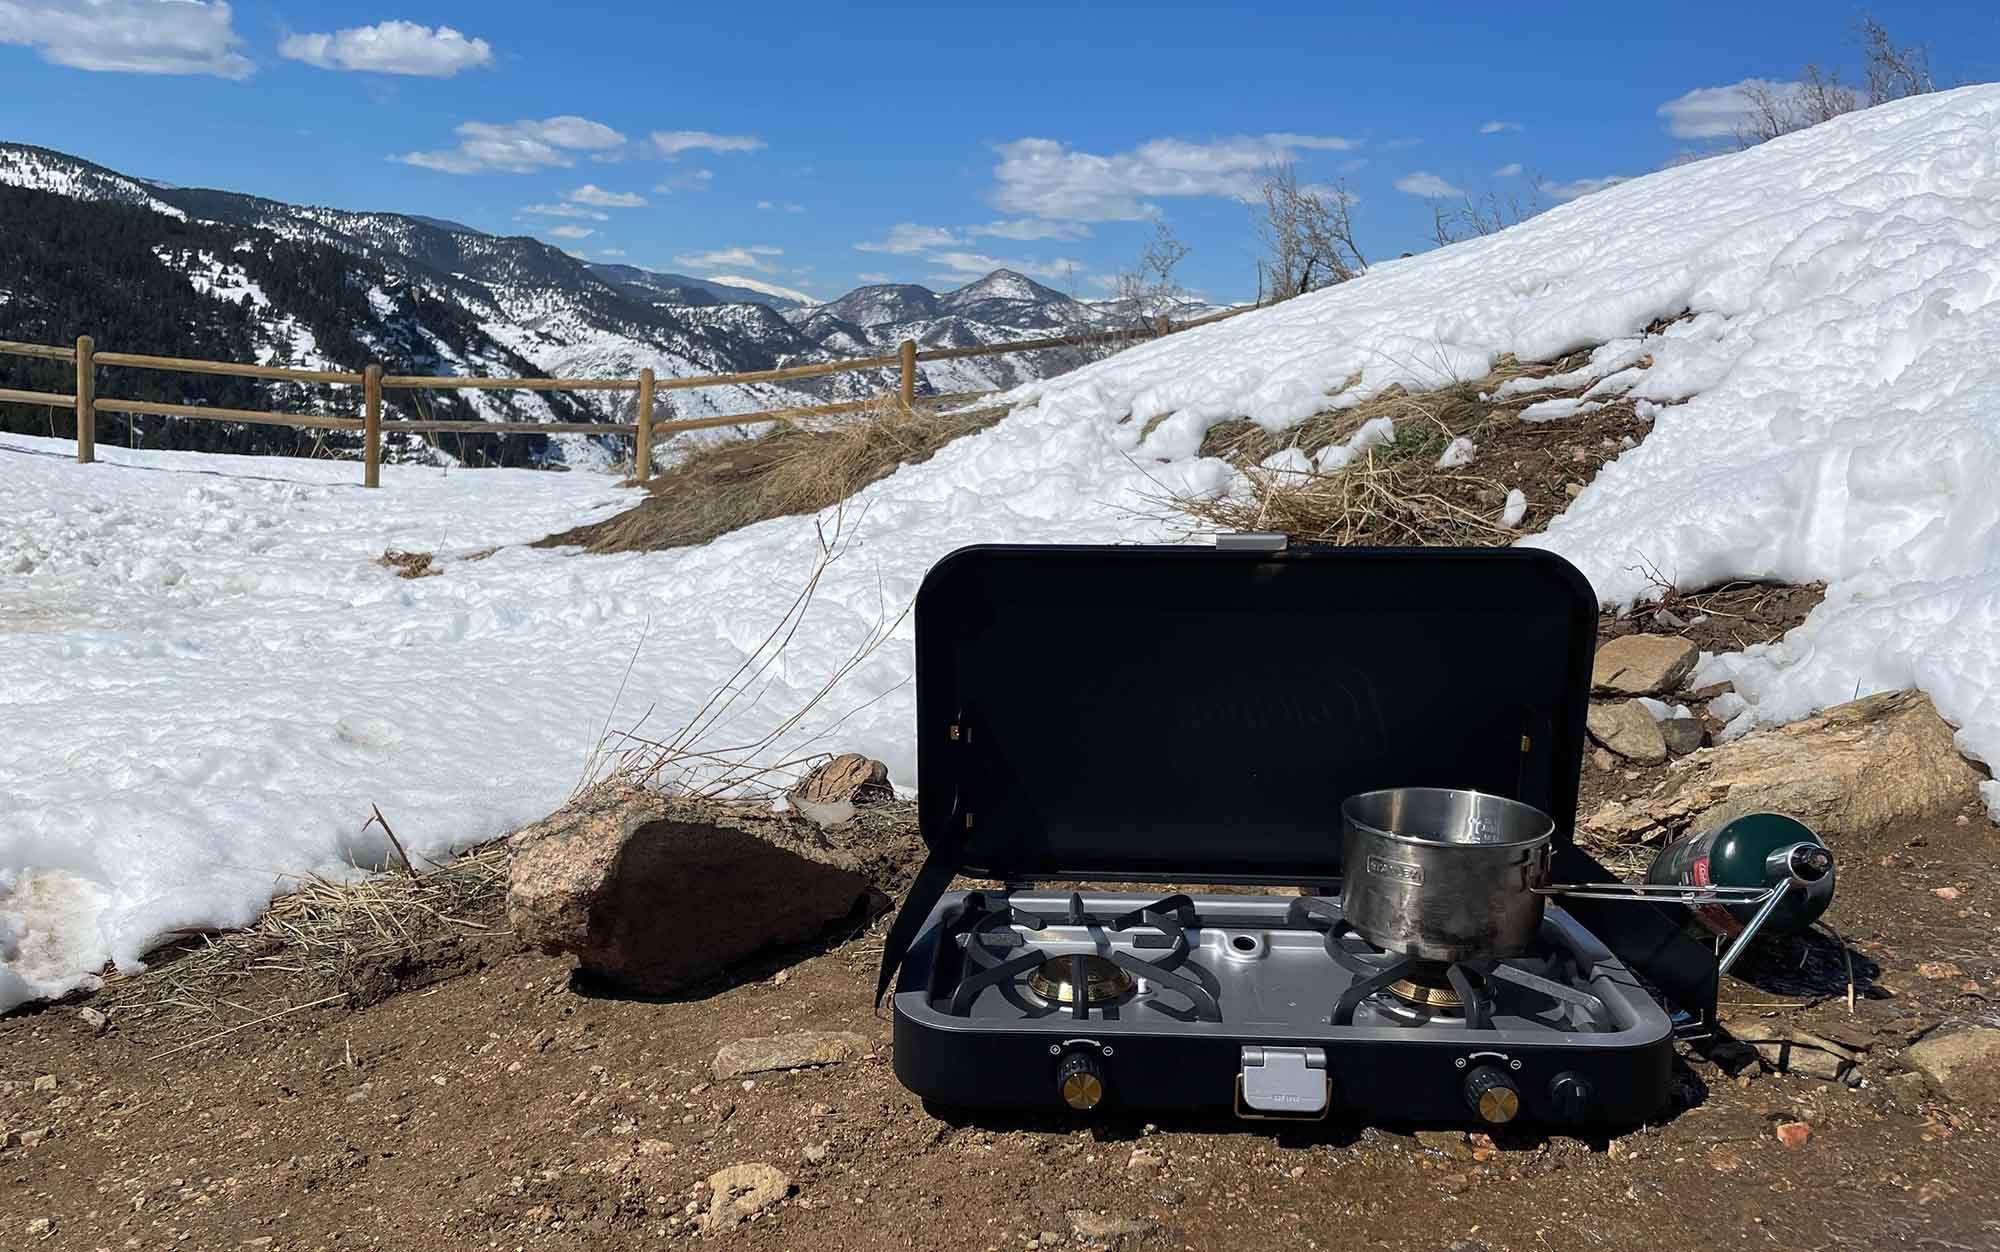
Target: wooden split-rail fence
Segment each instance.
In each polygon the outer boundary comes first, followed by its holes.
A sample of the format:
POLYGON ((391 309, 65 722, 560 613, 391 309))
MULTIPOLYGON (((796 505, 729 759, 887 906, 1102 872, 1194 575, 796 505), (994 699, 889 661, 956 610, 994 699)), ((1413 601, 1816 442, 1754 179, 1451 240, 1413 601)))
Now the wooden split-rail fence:
MULTIPOLYGON (((915 404, 918 363, 1135 341, 1211 323, 1247 310, 1234 309, 1181 324, 1161 316, 1144 328, 1024 340, 970 347, 922 349, 905 339, 894 354, 736 373, 658 379, 649 367, 634 378, 503 378, 386 374, 378 363, 358 372, 308 369, 100 351, 90 335, 80 336, 72 346, 0 341, 0 354, 75 363, 74 394, 0 388, 0 403, 74 410, 77 461, 90 464, 95 458, 95 417, 98 412, 361 432, 364 486, 378 487, 383 432, 630 435, 635 441, 633 468, 638 480, 651 478, 654 438, 675 432, 768 421, 789 421, 855 412, 878 404, 883 397, 655 422, 653 412, 656 392, 739 384, 786 381, 895 367, 899 373, 897 396, 905 406, 915 404), (361 388, 360 415, 299 414, 123 399, 97 394, 97 372, 108 367, 170 371, 361 388), (636 422, 538 423, 382 418, 384 390, 457 390, 461 389, 636 392, 636 422)), ((931 401, 975 398, 978 392, 924 398, 931 401)))

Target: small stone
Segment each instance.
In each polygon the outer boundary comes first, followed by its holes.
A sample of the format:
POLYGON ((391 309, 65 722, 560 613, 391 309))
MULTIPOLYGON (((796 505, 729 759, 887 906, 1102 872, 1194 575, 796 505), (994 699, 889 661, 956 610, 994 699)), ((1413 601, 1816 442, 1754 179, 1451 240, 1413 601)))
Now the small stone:
POLYGON ((1787 1148, 1798 1148, 1805 1145, 1810 1135, 1810 1125, 1803 1121, 1780 1122, 1775 1129, 1776 1138, 1787 1148))
POLYGON ((1038 1234, 1039 1246, 1044 1248, 1058 1246, 1064 1241, 1064 1237, 1060 1232, 1043 1231, 1038 1234))
POLYGON ((1945 886, 1933 890, 1932 894, 1942 900, 1953 901, 1959 898, 1960 892, 1955 887, 1945 886))
POLYGON ((1917 972, 1924 978, 1938 980, 1963 977, 1964 972, 1962 968, 1950 961, 1929 961, 1918 963, 1917 972))
POLYGON ((36 1076, 33 1081, 33 1092, 38 1093, 47 1093, 54 1092, 57 1088, 57 1078, 51 1074, 36 1076))
POLYGON ((2000 1029, 1978 1026, 1929 1034, 1905 1050, 1902 1058, 1905 1063, 1924 1074, 1947 1096, 1960 1102, 2000 1109, 2000 1029))
POLYGON ((1415 1137, 1424 1148, 1458 1160, 1471 1160, 1471 1149, 1463 1131, 1421 1130, 1416 1132, 1415 1137))
POLYGON ((713 1195, 703 1222, 704 1229, 712 1232, 730 1229, 776 1205, 791 1191, 792 1181, 789 1175, 766 1163, 744 1163, 725 1168, 709 1176, 706 1183, 713 1195))
POLYGON ((94 1007, 84 1006, 78 1012, 79 1019, 95 1034, 103 1034, 108 1028, 109 1020, 106 1014, 94 1007))
POLYGON ((1962 827, 1969 826, 1971 820, 1969 816, 1960 813, 1955 819, 1954 825, 1962 827))
POLYGON ((1743 1167, 1745 1162, 1740 1152, 1729 1144, 1717 1143, 1710 1148, 1707 1158, 1707 1163, 1712 1170, 1722 1173, 1735 1173, 1743 1167))
POLYGON ((782 986, 786 984, 790 978, 790 970, 779 970, 772 979, 773 985, 782 986))
POLYGON ((54 1219, 46 1217, 39 1217, 30 1220, 26 1225, 26 1234, 35 1237, 48 1237, 53 1233, 55 1226, 54 1219))
POLYGON ((1639 765, 1658 765, 1668 760, 1668 748, 1659 724, 1646 708, 1635 699, 1609 703, 1591 704, 1585 719, 1590 737, 1615 754, 1639 765))
POLYGON ((1602 748, 1597 748, 1592 750, 1590 759, 1593 766, 1597 769, 1604 772, 1609 772, 1616 768, 1616 758, 1608 751, 1602 748))
POLYGON ((1161 1153, 1142 1148, 1132 1151, 1126 1167, 1129 1173, 1155 1173, 1165 1167, 1166 1159, 1161 1153))
POLYGON ((1699 749, 1703 744, 1707 729, 1699 718, 1689 717, 1673 717, 1659 722, 1663 739, 1670 754, 1674 756, 1684 756, 1699 749))
POLYGON ((885 764, 857 753, 846 753, 831 758, 811 770, 792 793, 790 798, 825 805, 844 803, 860 805, 893 799, 895 793, 888 780, 888 769, 885 764))
POLYGON ((826 1143, 807 1144, 802 1151, 803 1157, 808 1163, 817 1164, 822 1163, 828 1159, 831 1153, 830 1145, 826 1143))
POLYGON ((1593 666, 1592 683, 1597 690, 1612 694, 1631 696, 1665 694, 1677 691, 1699 659, 1699 649, 1689 640, 1673 636, 1633 634, 1610 640, 1597 650, 1593 666))
POLYGON ((50 1127, 38 1127, 11 1133, 8 1137, 15 1145, 23 1147, 34 1147, 43 1141, 52 1132, 50 1127))
POLYGON ((712 1064, 713 1077, 722 1080, 760 1073, 836 1064, 854 1059, 867 1051, 867 1040, 853 1031, 799 1031, 776 1036, 741 1039, 725 1045, 717 1053, 712 1064))
POLYGON ((1083 1210, 1072 1210, 1067 1214, 1077 1238, 1096 1241, 1108 1242, 1123 1238, 1140 1236, 1149 1233, 1156 1228, 1156 1222, 1142 1218, 1126 1218, 1083 1210))
POLYGON ((1294 1180, 1302 1179, 1307 1171, 1304 1165, 1298 1165, 1290 1168, 1287 1172, 1287 1176, 1294 1180))

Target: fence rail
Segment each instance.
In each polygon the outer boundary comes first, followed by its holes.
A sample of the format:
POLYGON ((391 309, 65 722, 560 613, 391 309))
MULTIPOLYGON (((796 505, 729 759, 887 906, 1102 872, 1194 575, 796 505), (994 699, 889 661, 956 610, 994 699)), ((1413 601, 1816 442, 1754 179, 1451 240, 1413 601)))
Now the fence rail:
MULTIPOLYGON (((893 354, 734 373, 657 379, 649 367, 634 378, 501 378, 385 374, 378 363, 359 372, 319 370, 96 350, 92 336, 80 336, 73 347, 0 340, 0 353, 75 364, 74 393, 0 389, 0 403, 74 410, 78 462, 95 460, 95 416, 99 412, 315 429, 359 430, 363 437, 364 486, 378 487, 382 433, 588 434, 634 437, 634 473, 641 482, 652 476, 652 442, 663 434, 766 421, 785 421, 855 412, 879 403, 882 397, 668 421, 653 420, 655 393, 736 384, 776 382, 891 368, 898 370, 897 396, 904 405, 914 404, 919 363, 1136 341, 1210 324, 1248 310, 1234 309, 1176 325, 1163 316, 1142 330, 1120 330, 956 348, 923 349, 906 339, 893 354), (105 367, 205 374, 362 388, 361 415, 295 414, 97 396, 96 372, 105 367), (383 390, 469 390, 636 392, 634 423, 539 423, 381 418, 383 390)), ((991 393, 965 392, 927 398, 934 400, 964 400, 991 393)))

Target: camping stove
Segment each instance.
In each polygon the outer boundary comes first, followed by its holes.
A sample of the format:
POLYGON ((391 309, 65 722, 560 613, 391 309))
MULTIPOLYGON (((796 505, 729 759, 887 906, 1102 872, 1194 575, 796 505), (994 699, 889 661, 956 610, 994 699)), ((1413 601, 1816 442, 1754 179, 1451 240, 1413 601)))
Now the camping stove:
POLYGON ((1333 1113, 1390 1122, 1589 1125, 1631 1124, 1654 1114, 1666 1103, 1671 1057, 1671 1022, 1631 973, 1566 912, 1548 909, 1535 950, 1510 959, 1438 964, 1402 959, 1372 947, 1347 925, 1336 899, 1235 894, 1171 895, 951 892, 933 911, 911 950, 894 1003, 896 1071, 911 1090, 943 1104, 1160 1109, 1224 1106, 1247 1118, 1323 1118, 1333 1113))
POLYGON ((1213 547, 976 547, 952 553, 929 572, 915 600, 918 812, 928 853, 886 937, 876 993, 893 995, 896 1073, 918 1095, 962 1108, 1229 1109, 1249 1118, 1349 1117, 1406 1124, 1608 1126, 1640 1122, 1665 1108, 1676 1027, 1712 1025, 1718 972, 1714 952, 1684 935, 1685 909, 1563 896, 1520 955, 1447 964, 1415 961, 1371 947, 1343 915, 1341 808, 1345 798, 1388 787, 1445 787, 1519 800, 1552 820, 1549 874, 1563 884, 1616 881, 1573 840, 1598 607, 1587 581, 1557 556, 1527 549, 1375 549, 1290 546, 1279 536, 1230 536, 1213 547), (1198 895, 1049 889, 1050 884, 1217 884, 1198 895), (1007 891, 952 891, 957 877, 1011 884, 1007 891))

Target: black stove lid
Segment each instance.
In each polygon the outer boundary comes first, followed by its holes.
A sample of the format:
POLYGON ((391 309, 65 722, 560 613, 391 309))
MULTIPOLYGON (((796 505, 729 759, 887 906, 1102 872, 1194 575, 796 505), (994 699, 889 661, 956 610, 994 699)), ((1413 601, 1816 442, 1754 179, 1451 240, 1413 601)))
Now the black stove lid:
POLYGON ((951 553, 928 573, 915 605, 921 827, 928 844, 967 874, 1009 880, 1313 883, 1339 875, 1340 801, 1361 790, 1409 785, 1473 788, 1524 800, 1552 814, 1559 849, 1572 843, 1597 610, 1595 596, 1577 569, 1553 554, 1528 549, 1390 549, 1297 547, 1281 552, 1242 552, 1203 547, 977 546, 951 553))

